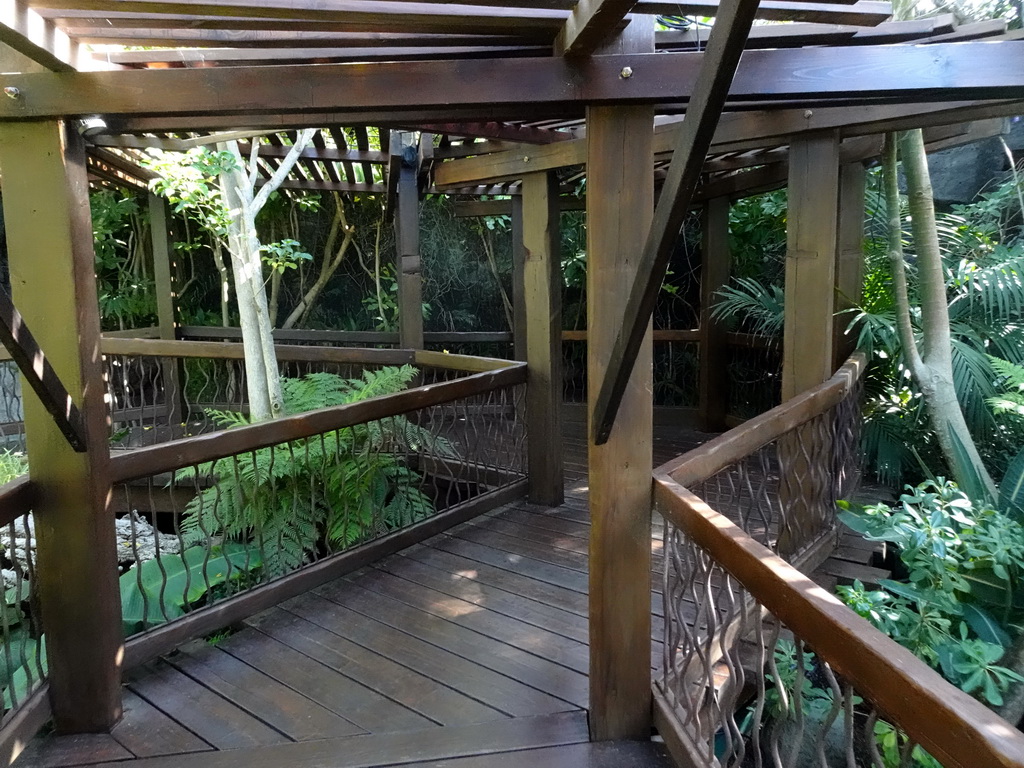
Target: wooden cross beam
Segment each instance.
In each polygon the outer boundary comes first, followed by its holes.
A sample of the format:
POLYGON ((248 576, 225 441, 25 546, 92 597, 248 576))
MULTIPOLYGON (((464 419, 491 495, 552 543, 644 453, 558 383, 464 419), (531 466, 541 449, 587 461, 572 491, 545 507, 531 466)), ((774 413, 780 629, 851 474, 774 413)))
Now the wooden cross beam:
POLYGON ((758 0, 722 0, 682 127, 642 253, 633 285, 594 408, 592 430, 596 445, 602 445, 607 441, 648 325, 675 244, 695 190, 735 73, 758 6, 758 0))
POLYGON ((77 70, 120 69, 118 65, 102 63, 80 48, 78 42, 70 37, 50 20, 43 17, 29 6, 24 0, 0 0, 0 43, 4 43, 43 67, 56 72, 72 72, 77 70))
MULTIPOLYGON (((78 73, 39 73, 0 76, 0 87, 18 89, 18 98, 0 99, 0 119, 15 120, 92 115, 116 116, 143 115, 188 118, 203 115, 234 115, 235 122, 257 127, 270 113, 307 113, 314 125, 323 121, 313 116, 375 115, 381 120, 400 115, 393 122, 431 121, 440 113, 508 114, 520 119, 544 112, 576 115, 585 105, 652 104, 678 109, 690 101, 705 53, 650 53, 594 56, 572 62, 563 57, 482 59, 468 67, 463 60, 274 67, 256 71, 242 67, 78 73)), ((933 101, 1024 98, 1024 41, 984 41, 913 46, 858 46, 746 51, 727 95, 730 101, 751 105, 787 102, 794 106, 825 103, 834 99, 856 100, 859 106, 888 100, 933 101)))
POLYGON ((578 0, 571 14, 562 27, 555 42, 555 48, 567 56, 588 56, 594 53, 612 34, 626 23, 625 18, 636 4, 636 0, 578 0))
POLYGON ((0 287, 0 341, 8 351, 21 372, 74 451, 83 453, 86 449, 84 423, 79 410, 26 325, 8 293, 0 287))

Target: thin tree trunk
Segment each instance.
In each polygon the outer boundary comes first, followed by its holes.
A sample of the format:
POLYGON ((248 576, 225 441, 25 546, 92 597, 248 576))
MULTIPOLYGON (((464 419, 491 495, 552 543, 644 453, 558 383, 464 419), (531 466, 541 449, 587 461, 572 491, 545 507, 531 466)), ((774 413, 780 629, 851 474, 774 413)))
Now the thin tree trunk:
POLYGON ((909 302, 900 237, 898 198, 893 199, 895 184, 895 151, 890 145, 886 149, 886 187, 890 221, 890 250, 896 291, 898 324, 908 366, 922 393, 942 452, 955 478, 963 485, 966 478, 977 475, 991 497, 995 499, 996 487, 985 467, 965 421, 955 390, 952 362, 952 347, 944 273, 937 233, 932 189, 921 130, 913 130, 899 134, 899 148, 906 176, 912 231, 917 258, 921 307, 922 349, 918 349, 910 327, 909 302))
POLYGON ((215 238, 212 247, 213 256, 218 273, 220 282, 220 299, 222 326, 227 328, 230 324, 230 292, 231 280, 223 257, 221 242, 219 238, 215 238))

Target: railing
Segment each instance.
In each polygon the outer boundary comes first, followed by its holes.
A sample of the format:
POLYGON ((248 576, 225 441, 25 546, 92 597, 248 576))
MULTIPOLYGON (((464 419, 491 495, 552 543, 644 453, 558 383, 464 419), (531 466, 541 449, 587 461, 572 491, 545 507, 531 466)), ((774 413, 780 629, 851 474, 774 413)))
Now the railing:
POLYGON ((830 381, 758 417, 654 472, 655 507, 665 520, 663 588, 665 621, 663 664, 654 686, 655 722, 680 766, 772 766, 782 768, 809 766, 879 767, 930 765, 922 749, 947 768, 1024 765, 1024 736, 977 701, 945 681, 927 665, 867 623, 803 574, 831 549, 834 500, 850 493, 857 476, 854 465, 857 394, 863 359, 856 356, 830 381))
MULTIPOLYGON (((289 365, 305 356, 323 366, 359 366, 365 378, 354 388, 372 391, 402 372, 392 364, 405 361, 416 365, 403 370, 414 386, 399 392, 258 423, 211 430, 112 454, 115 511, 118 515, 122 602, 129 667, 175 647, 187 638, 213 632, 257 611, 521 495, 525 490, 525 364, 410 350, 356 350, 280 347, 289 365)), ((196 342, 146 342, 164 366, 170 355, 197 354, 196 342)))

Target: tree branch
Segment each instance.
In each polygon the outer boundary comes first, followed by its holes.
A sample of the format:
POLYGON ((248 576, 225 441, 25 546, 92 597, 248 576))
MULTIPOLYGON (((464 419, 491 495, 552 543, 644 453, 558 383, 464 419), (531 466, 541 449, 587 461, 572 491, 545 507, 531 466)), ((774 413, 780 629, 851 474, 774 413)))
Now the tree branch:
POLYGON ((317 129, 303 129, 298 135, 295 142, 272 176, 260 189, 253 199, 252 208, 254 215, 260 211, 271 194, 280 187, 295 165, 306 147, 316 133, 317 129))

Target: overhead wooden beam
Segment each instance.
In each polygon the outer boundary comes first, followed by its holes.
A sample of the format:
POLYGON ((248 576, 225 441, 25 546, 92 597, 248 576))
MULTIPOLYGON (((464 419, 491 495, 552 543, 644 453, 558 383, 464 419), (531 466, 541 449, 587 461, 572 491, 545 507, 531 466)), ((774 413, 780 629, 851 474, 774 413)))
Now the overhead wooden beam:
POLYGON ((562 27, 555 42, 555 49, 566 56, 588 56, 595 52, 600 45, 610 38, 612 34, 626 23, 626 17, 636 4, 636 0, 578 0, 571 14, 562 27))
POLYGON ((417 126, 421 130, 425 130, 438 134, 445 134, 462 137, 493 139, 528 144, 547 144, 573 139, 572 133, 498 122, 487 122, 485 123, 430 123, 417 126))
MULTIPOLYGON (((723 115, 716 130, 711 147, 715 152, 739 151, 787 143, 790 137, 831 128, 841 128, 845 137, 916 127, 954 123, 1003 115, 1008 116, 1024 113, 1024 101, 959 102, 919 103, 879 106, 840 107, 743 112, 723 115)), ((520 150, 507 150, 449 161, 435 166, 435 184, 442 188, 519 178, 525 173, 583 164, 586 159, 586 137, 544 147, 534 147, 527 153, 520 150)), ((657 154, 670 151, 682 123, 662 124, 656 131, 654 148, 657 154)))
POLYGON ((594 408, 592 429, 598 445, 607 441, 649 324, 671 255, 695 190, 737 67, 746 37, 754 21, 758 0, 723 0, 712 33, 669 169, 639 261, 634 282, 623 315, 623 319, 594 408))
POLYGON ((112 65, 94 60, 88 51, 79 47, 78 43, 50 21, 44 18, 23 0, 0 0, 0 41, 42 66, 55 72, 68 72, 116 68, 112 65))
MULTIPOLYGON (((420 113, 428 123, 438 111, 466 108, 489 114, 504 108, 521 118, 535 109, 550 108, 570 113, 584 104, 682 104, 690 100, 705 53, 660 53, 598 56, 572 61, 563 58, 481 59, 469 71, 462 62, 438 61, 276 67, 256 75, 244 68, 230 68, 4 75, 1 86, 20 89, 21 98, 0 99, 0 120, 89 115, 252 115, 243 121, 253 127, 263 112, 332 113, 420 113), (621 77, 627 66, 633 75, 621 77)), ((874 100, 933 101, 1024 98, 1024 41, 945 43, 928 46, 862 46, 746 51, 727 96, 749 105, 782 100, 792 102, 858 98, 864 106, 874 100)))

